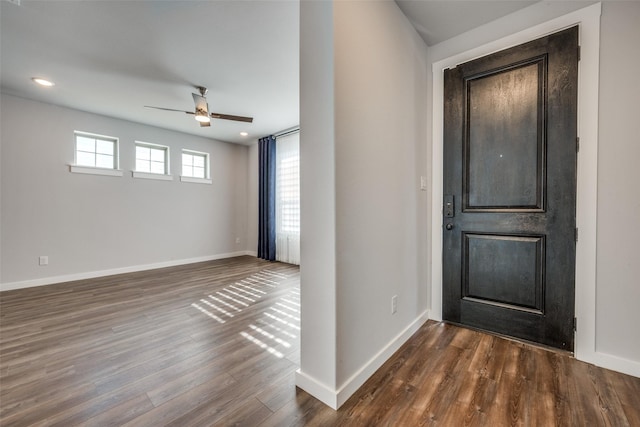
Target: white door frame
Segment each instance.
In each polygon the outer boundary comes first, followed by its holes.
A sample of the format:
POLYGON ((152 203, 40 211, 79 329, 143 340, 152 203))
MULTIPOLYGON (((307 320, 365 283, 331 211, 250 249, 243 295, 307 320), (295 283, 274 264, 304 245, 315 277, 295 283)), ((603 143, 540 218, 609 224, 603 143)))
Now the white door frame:
POLYGON ((596 245, 598 126, 599 48, 601 4, 597 3, 484 45, 439 61, 432 64, 433 80, 432 179, 431 218, 431 300, 430 319, 442 321, 442 237, 443 157, 443 93, 444 87, 443 70, 464 62, 533 40, 578 24, 581 55, 578 72, 578 134, 580 141, 577 175, 577 203, 576 224, 580 231, 576 249, 576 268, 575 311, 578 322, 574 351, 578 359, 599 365, 608 364, 597 354, 595 345, 596 319, 596 245))

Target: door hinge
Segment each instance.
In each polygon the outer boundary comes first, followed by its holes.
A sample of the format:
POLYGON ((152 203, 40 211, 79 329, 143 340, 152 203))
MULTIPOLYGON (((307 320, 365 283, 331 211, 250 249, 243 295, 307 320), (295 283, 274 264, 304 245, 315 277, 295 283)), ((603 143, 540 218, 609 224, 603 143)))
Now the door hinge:
POLYGON ((580 149, 580 138, 578 137, 576 137, 576 153, 578 153, 580 149))
POLYGON ((577 331, 577 317, 574 317, 573 320, 573 330, 576 331, 577 331))
POLYGON ((581 46, 578 46, 577 49, 577 60, 580 61, 581 59, 581 46))
POLYGON ((575 242, 578 242, 579 232, 578 227, 576 227, 575 230, 575 242))

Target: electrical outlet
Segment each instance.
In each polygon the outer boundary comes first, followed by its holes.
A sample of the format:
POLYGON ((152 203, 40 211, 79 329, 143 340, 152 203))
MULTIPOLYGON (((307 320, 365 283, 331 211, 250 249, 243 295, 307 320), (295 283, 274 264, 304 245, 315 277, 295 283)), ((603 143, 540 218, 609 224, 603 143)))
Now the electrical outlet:
POLYGON ((391 299, 391 314, 395 314, 397 311, 397 295, 393 295, 391 299))
POLYGON ((48 256, 39 256, 39 265, 41 266, 45 266, 49 264, 48 256))
POLYGON ((241 240, 238 236, 235 241, 237 243, 235 244, 240 244, 241 240))

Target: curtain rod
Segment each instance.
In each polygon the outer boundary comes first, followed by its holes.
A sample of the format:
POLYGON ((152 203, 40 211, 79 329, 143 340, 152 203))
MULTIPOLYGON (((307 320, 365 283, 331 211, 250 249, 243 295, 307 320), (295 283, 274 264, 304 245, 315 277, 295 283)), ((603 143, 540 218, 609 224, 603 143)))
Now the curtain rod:
POLYGON ((299 125, 279 132, 273 135, 276 138, 289 135, 300 131, 299 125))

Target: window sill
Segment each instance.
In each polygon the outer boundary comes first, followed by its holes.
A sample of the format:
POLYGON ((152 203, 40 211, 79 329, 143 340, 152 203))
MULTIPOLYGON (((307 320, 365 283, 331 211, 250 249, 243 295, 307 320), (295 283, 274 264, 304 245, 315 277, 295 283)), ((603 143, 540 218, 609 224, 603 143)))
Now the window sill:
POLYGON ((206 184, 212 184, 212 180, 211 179, 199 178, 183 176, 180 177, 181 182, 195 183, 206 184))
POLYGON ((75 173, 88 174, 110 176, 114 176, 119 177, 123 176, 122 170, 115 169, 101 168, 85 166, 69 165, 70 169, 70 172, 75 173))
POLYGON ((147 179, 156 180, 160 180, 169 181, 173 180, 173 176, 171 175, 158 174, 132 171, 132 176, 135 178, 147 179))

